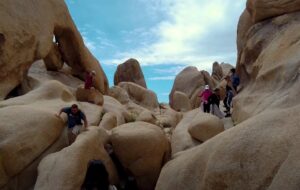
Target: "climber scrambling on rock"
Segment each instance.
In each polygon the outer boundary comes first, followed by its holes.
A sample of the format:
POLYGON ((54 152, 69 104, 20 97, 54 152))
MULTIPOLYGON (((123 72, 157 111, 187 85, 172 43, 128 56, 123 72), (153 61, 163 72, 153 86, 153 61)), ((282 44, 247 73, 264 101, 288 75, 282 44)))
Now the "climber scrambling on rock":
POLYGON ((70 107, 68 107, 62 108, 58 114, 55 115, 58 117, 60 117, 61 113, 63 112, 67 114, 68 120, 68 135, 69 145, 73 143, 74 142, 82 127, 82 121, 83 119, 84 123, 83 125, 85 129, 87 128, 88 124, 85 114, 79 109, 77 104, 74 104, 70 107))

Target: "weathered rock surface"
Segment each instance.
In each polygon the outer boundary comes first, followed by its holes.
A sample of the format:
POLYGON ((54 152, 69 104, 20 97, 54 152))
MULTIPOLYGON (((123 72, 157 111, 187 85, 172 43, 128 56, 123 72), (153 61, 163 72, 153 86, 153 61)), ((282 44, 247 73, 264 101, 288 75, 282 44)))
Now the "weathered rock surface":
POLYGON ((182 119, 178 124, 174 130, 172 136, 171 140, 172 156, 181 151, 183 151, 198 145, 202 143, 201 142, 197 140, 192 138, 188 131, 188 129, 192 122, 195 117, 196 119, 197 115, 202 111, 199 109, 195 109, 184 114, 182 119))
POLYGON ((175 93, 173 95, 173 106, 174 104, 173 108, 177 111, 186 112, 186 111, 190 111, 192 108, 191 103, 189 99, 185 93, 179 91, 175 91, 175 93))
POLYGON ((300 119, 296 113, 299 113, 300 109, 299 105, 293 108, 287 109, 283 112, 280 109, 260 114, 242 123, 199 146, 183 152, 167 163, 163 168, 156 186, 156 190, 206 189, 268 189, 273 190, 278 189, 288 189, 295 190, 299 189, 299 166, 298 157, 300 153, 298 147, 300 142, 298 137, 300 133, 299 123, 300 119), (176 180, 173 179, 176 175, 176 180))
POLYGON ((109 96, 103 96, 104 98, 104 103, 103 105, 104 113, 108 113, 110 112, 114 114, 117 118, 117 126, 125 123, 127 119, 128 120, 129 120, 130 114, 125 108, 122 104, 115 99, 109 96))
POLYGON ((77 89, 76 94, 76 99, 79 101, 92 103, 97 105, 102 106, 103 104, 103 96, 98 90, 94 89, 84 89, 84 87, 83 86, 79 86, 77 89))
POLYGON ((107 114, 106 112, 102 118, 101 123, 100 121, 99 127, 103 128, 107 130, 110 130, 116 127, 117 127, 117 119, 116 115, 111 112, 108 112, 107 114))
POLYGON ((142 111, 138 116, 137 115, 136 121, 141 121, 149 123, 156 125, 157 121, 157 119, 154 113, 151 112, 147 110, 142 111))
POLYGON ((114 76, 114 85, 116 85, 116 86, 121 82, 132 82, 141 86, 145 88, 147 88, 143 73, 140 66, 139 62, 135 59, 130 59, 119 65, 118 66, 114 76))
POLYGON ((37 60, 46 58, 52 50, 54 36, 57 41, 60 53, 64 62, 71 66, 74 72, 79 75, 83 74, 82 71, 91 70, 95 70, 97 74, 96 81, 96 87, 101 93, 106 93, 108 89, 108 84, 107 79, 98 61, 92 55, 84 45, 82 38, 79 33, 74 24, 64 1, 57 0, 41 1, 30 0, 25 2, 16 0, 3 0, 0 3, 1 10, 0 27, 0 80, 0 99, 4 99, 8 93, 21 83, 27 75, 27 72, 33 62, 37 60), (32 12, 33 8, 36 11, 32 12))
POLYGON ((130 82, 122 82, 117 85, 127 91, 127 93, 132 101, 137 104, 150 110, 153 110, 159 107, 158 100, 156 94, 152 91, 144 88, 134 83, 130 82))
POLYGON ((49 53, 44 59, 45 65, 47 69, 48 70, 53 71, 57 71, 61 69, 62 69, 64 63, 61 55, 59 49, 58 44, 54 43, 52 43, 52 45, 51 49, 49 53))
POLYGON ((223 76, 223 72, 222 68, 218 62, 214 62, 213 64, 212 73, 212 78, 218 81, 222 80, 223 76))
POLYGON ((182 113, 178 112, 169 107, 171 106, 164 104, 160 104, 160 108, 159 111, 155 112, 155 115, 157 119, 157 125, 163 128, 175 128, 178 123, 179 123, 182 118, 182 113))
POLYGON ((142 122, 135 122, 122 125, 112 130, 111 140, 114 150, 116 154, 123 166, 131 172, 136 178, 139 189, 144 190, 150 190, 154 189, 156 182, 165 158, 167 154, 169 147, 168 141, 163 132, 160 128, 154 125, 148 123, 142 122))
POLYGON ((266 19, 275 17, 280 16, 284 14, 295 12, 300 10, 300 2, 296 0, 297 1, 289 0, 271 0, 273 1, 267 0, 248 0, 247 3, 247 9, 249 12, 251 16, 253 21, 256 23, 266 19))
POLYGON ((198 113, 196 117, 193 119, 188 128, 188 131, 191 136, 201 142, 204 142, 208 140, 218 134, 224 131, 224 125, 222 121, 217 117, 213 115, 204 113, 198 113))
POLYGON ((87 169, 88 164, 90 160, 101 160, 104 164, 109 174, 110 183, 113 184, 117 183, 118 179, 117 172, 113 163, 108 154, 104 148, 104 144, 107 143, 109 138, 105 130, 98 127, 92 127, 87 131, 82 133, 77 137, 75 142, 71 146, 67 147, 60 151, 49 155, 42 160, 38 168, 38 176, 36 184, 34 189, 41 190, 53 189, 55 186, 55 189, 61 189, 68 190, 81 189, 81 186, 84 180, 87 169))
POLYGON ((300 65, 298 51, 300 49, 300 45, 297 43, 300 36, 297 30, 300 29, 300 13, 293 13, 275 18, 270 21, 265 22, 254 25, 249 32, 246 45, 243 49, 240 62, 238 63, 237 68, 239 68, 241 79, 247 86, 235 99, 234 104, 235 109, 233 116, 235 123, 239 123, 267 109, 284 108, 296 105, 298 101, 297 99, 299 80, 299 71, 300 65))
POLYGON ((130 100, 129 96, 127 92, 127 91, 122 88, 118 86, 114 86, 109 89, 108 95, 114 98, 120 102, 122 104, 127 104, 130 100))
POLYGON ((176 90, 177 91, 183 92, 187 95, 191 102, 193 108, 200 105, 200 102, 198 97, 197 97, 200 92, 204 86, 205 84, 204 76, 198 70, 196 67, 187 67, 177 75, 174 82, 173 87, 169 96, 170 104, 171 107, 174 108, 174 101, 173 96, 176 90))

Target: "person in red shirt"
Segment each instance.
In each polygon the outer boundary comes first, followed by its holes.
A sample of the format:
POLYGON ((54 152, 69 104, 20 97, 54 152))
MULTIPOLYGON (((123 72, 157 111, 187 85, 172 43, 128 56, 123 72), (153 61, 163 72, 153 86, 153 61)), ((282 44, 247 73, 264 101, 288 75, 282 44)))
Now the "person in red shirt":
POLYGON ((202 104, 201 102, 203 109, 203 111, 207 113, 210 113, 210 107, 209 98, 212 94, 211 89, 210 91, 209 85, 205 85, 205 89, 203 90, 199 96, 200 98, 201 96, 201 100, 202 104))
POLYGON ((87 72, 87 74, 85 78, 85 83, 84 88, 87 89, 91 89, 93 86, 94 78, 96 74, 95 71, 90 71, 92 72, 87 72))

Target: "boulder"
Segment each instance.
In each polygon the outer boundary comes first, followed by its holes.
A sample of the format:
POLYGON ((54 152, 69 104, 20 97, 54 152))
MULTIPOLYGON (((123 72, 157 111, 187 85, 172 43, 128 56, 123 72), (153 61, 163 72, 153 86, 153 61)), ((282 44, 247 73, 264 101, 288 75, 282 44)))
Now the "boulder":
POLYGON ((127 91, 122 88, 118 86, 114 86, 109 89, 108 95, 114 98, 120 102, 122 104, 127 104, 130 100, 129 96, 127 92, 127 91))
POLYGON ((23 81, 27 74, 28 70, 34 61, 46 58, 52 50, 54 37, 58 44, 60 53, 64 62, 71 66, 74 73, 82 77, 84 73, 81 71, 96 70, 96 77, 95 86, 101 93, 107 93, 108 87, 108 81, 98 61, 93 56, 85 46, 83 40, 74 23, 64 1, 57 0, 41 1, 30 0, 25 2, 16 0, 2 0, 0 3, 0 10, 1 14, 0 23, 0 81, 0 100, 4 99, 7 95, 11 91, 23 81), (33 15, 32 13, 33 8, 35 10, 33 15))
POLYGON ((104 98, 104 103, 103 105, 104 113, 108 113, 110 112, 114 114, 117 118, 117 126, 123 124, 128 120, 129 120, 130 114, 125 108, 122 104, 115 99, 109 96, 103 96, 104 98))
POLYGON ((299 189, 299 182, 300 180, 298 159, 300 155, 299 147, 300 143, 299 139, 300 131, 299 125, 300 119, 297 114, 300 110, 299 103, 298 106, 282 111, 281 109, 273 110, 260 114, 250 119, 239 124, 233 128, 222 133, 199 146, 183 152, 167 163, 163 168, 156 186, 155 190, 171 190, 194 189, 279 189, 284 189, 295 190, 299 189), (173 179, 176 175, 176 180, 173 179))
POLYGON ((93 89, 85 89, 81 86, 80 85, 77 89, 76 93, 76 97, 77 101, 87 102, 95 104, 101 106, 103 105, 103 96, 98 90, 91 88, 93 89))
POLYGON ((173 107, 176 111, 187 112, 185 111, 190 111, 192 108, 191 104, 189 99, 185 93, 179 91, 175 91, 173 99, 173 107))
POLYGON ((65 148, 58 152, 49 155, 42 160, 39 165, 38 170, 38 177, 34 189, 41 190, 53 189, 54 186, 56 190, 57 189, 72 190, 77 189, 81 189, 81 185, 83 184, 88 164, 90 160, 101 160, 104 164, 109 174, 109 179, 111 184, 115 184, 118 182, 118 178, 116 169, 110 157, 104 148, 104 146, 108 141, 109 138, 108 135, 104 129, 97 127, 89 127, 88 131, 81 133, 76 139, 76 140, 72 145, 65 148))
POLYGON ((99 127, 103 128, 107 130, 110 130, 116 127, 117 127, 117 119, 116 115, 110 112, 107 113, 106 112, 102 118, 101 123, 100 121, 99 127))
POLYGON ((196 117, 193 119, 188 128, 188 131, 191 136, 199 141, 204 142, 208 140, 218 134, 224 131, 224 125, 222 121, 217 117, 213 115, 204 113, 198 113, 196 117))
POLYGON ((200 103, 198 95, 206 84, 213 85, 212 81, 208 73, 204 72, 205 71, 200 71, 195 67, 190 66, 181 71, 176 77, 170 94, 169 97, 170 104, 173 109, 174 109, 174 94, 177 90, 178 91, 185 93, 190 100, 193 109, 194 108, 199 107, 200 103))
POLYGON ((150 110, 153 110, 158 108, 159 107, 158 100, 156 94, 152 91, 144 88, 134 83, 130 82, 122 82, 118 84, 118 86, 124 89, 128 94, 131 100, 135 103, 150 110))
POLYGON ((202 142, 192 138, 188 131, 189 127, 191 124, 194 118, 196 118, 201 111, 200 109, 195 109, 184 114, 182 119, 178 124, 174 130, 172 135, 171 140, 172 156, 181 151, 183 151, 189 149, 198 145, 202 143, 202 142))
POLYGON ((182 118, 182 113, 178 112, 177 112, 171 108, 170 107, 169 105, 165 104, 160 104, 160 107, 159 111, 154 112, 155 116, 157 119, 157 125, 163 128, 175 128, 178 123, 179 123, 182 118))
POLYGON ((267 19, 279 16, 290 13, 299 11, 300 9, 300 2, 298 1, 284 0, 269 1, 271 0, 247 0, 247 9, 251 15, 252 21, 256 23, 261 21, 267 19))
POLYGON ((265 22, 254 25, 251 29, 248 35, 246 44, 243 50, 240 61, 238 62, 237 67, 239 69, 241 81, 244 85, 243 90, 234 98, 233 105, 234 109, 233 114, 234 123, 239 123, 267 109, 274 109, 279 107, 283 108, 292 106, 297 104, 298 100, 296 97, 299 92, 298 83, 300 63, 298 53, 300 46, 297 41, 300 37, 299 33, 296 31, 300 29, 299 13, 293 13, 274 18, 269 22, 265 22))
MULTIPOLYGON (((0 131, 0 148, 1 150, 0 155, 1 159, 0 172, 0 187, 2 187, 8 183, 13 177, 19 174, 45 151, 51 145, 58 139, 64 128, 64 122, 61 120, 55 117, 53 113, 37 108, 39 107, 25 105, 23 106, 11 106, 0 109, 1 126, 0 131)), ((34 174, 29 181, 33 182, 36 177, 34 174)), ((31 184, 22 184, 30 187, 31 184)))
POLYGON ((124 167, 126 169, 130 171, 137 180, 138 188, 141 190, 153 190, 155 186, 156 182, 162 166, 164 164, 164 160, 167 155, 169 148, 168 141, 163 132, 160 128, 154 125, 148 123, 142 122, 134 122, 132 123, 124 124, 112 130, 111 140, 113 147, 115 153, 124 167))
POLYGON ((222 68, 218 62, 214 62, 213 64, 212 73, 212 78, 218 81, 222 80, 223 78, 223 72, 222 68))
POLYGON ((136 121, 141 121, 149 123, 156 125, 157 121, 157 119, 155 115, 153 115, 155 114, 147 110, 142 111, 138 116, 137 115, 136 121))
POLYGON ((130 59, 119 65, 118 66, 114 76, 114 85, 116 85, 116 86, 121 82, 132 82, 145 88, 147 88, 143 73, 140 66, 139 62, 135 59, 131 59, 133 58, 130 59))

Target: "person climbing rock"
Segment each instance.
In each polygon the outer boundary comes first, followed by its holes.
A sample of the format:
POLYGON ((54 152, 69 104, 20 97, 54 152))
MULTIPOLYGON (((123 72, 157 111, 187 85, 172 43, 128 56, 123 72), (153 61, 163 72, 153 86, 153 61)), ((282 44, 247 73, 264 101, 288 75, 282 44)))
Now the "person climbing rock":
POLYGON ((213 92, 212 94, 209 98, 209 102, 211 106, 211 112, 214 116, 215 115, 221 119, 224 118, 225 115, 223 113, 220 109, 219 107, 220 103, 220 91, 217 87, 213 92))
POLYGON ((201 106, 203 110, 203 112, 210 113, 210 109, 209 98, 212 94, 211 89, 210 91, 209 85, 205 85, 205 88, 204 89, 199 96, 201 99, 201 106))
POLYGON ((105 167, 105 166, 101 160, 91 160, 88 164, 88 166, 84 182, 82 185, 82 186, 81 190, 116 190, 118 189, 114 186, 109 184, 109 175, 105 167))
POLYGON ((82 127, 82 120, 84 121, 84 125, 83 125, 85 129, 87 128, 88 124, 85 114, 79 109, 77 104, 74 104, 70 107, 68 107, 62 108, 58 114, 55 115, 58 117, 60 117, 61 113, 66 113, 68 118, 67 124, 68 126, 68 135, 69 145, 73 143, 74 142, 82 127))
POLYGON ((87 89, 91 89, 93 86, 94 78, 96 74, 96 72, 94 71, 89 71, 91 72, 87 72, 85 79, 85 83, 84 88, 87 89))
POLYGON ((226 95, 223 101, 224 105, 226 109, 226 113, 225 117, 229 117, 231 116, 231 112, 230 112, 232 104, 232 100, 235 93, 235 91, 232 85, 231 77, 230 76, 226 76, 225 78, 226 82, 226 95))
POLYGON ((235 91, 236 93, 237 91, 237 89, 240 83, 240 79, 238 75, 236 74, 236 70, 237 69, 233 68, 230 70, 231 74, 231 78, 232 86, 235 91))

